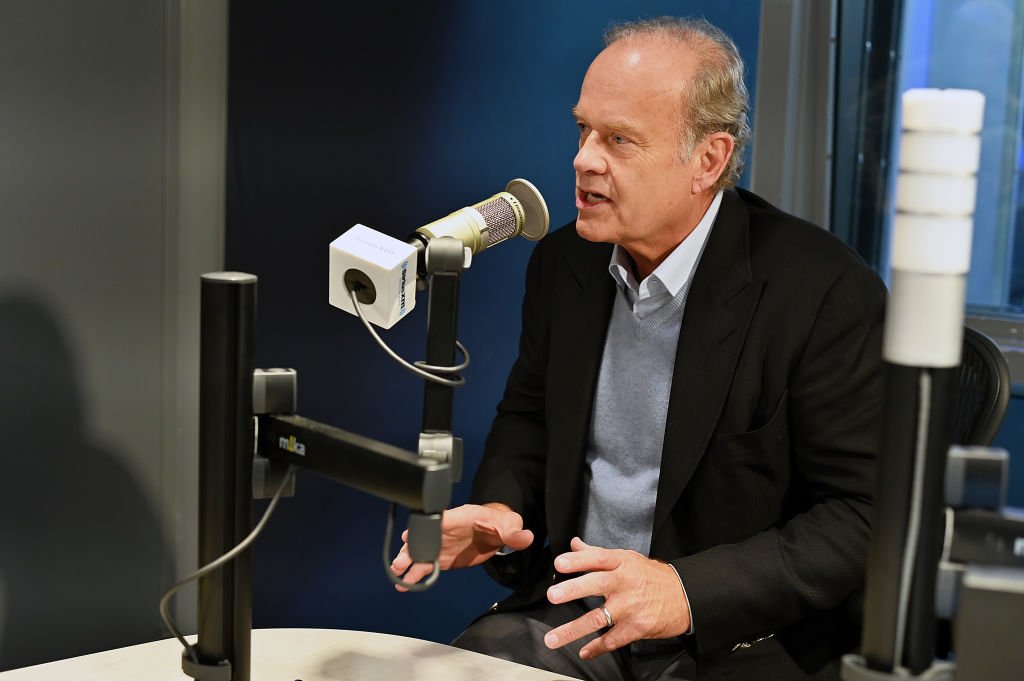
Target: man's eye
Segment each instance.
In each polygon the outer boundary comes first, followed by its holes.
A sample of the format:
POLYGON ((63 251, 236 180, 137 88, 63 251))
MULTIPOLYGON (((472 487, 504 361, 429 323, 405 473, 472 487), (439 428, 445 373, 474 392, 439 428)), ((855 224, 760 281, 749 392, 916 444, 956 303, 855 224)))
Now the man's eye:
POLYGON ((617 134, 612 136, 612 141, 618 145, 630 143, 629 139, 622 135, 617 134))
POLYGON ((589 134, 590 130, 589 126, 581 122, 580 121, 577 125, 579 131, 580 137, 584 137, 589 134))

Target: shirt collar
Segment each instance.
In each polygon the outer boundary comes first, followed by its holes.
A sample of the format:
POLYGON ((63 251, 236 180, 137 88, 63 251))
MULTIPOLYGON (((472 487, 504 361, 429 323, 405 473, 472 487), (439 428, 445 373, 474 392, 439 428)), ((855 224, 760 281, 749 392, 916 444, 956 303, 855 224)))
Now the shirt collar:
POLYGON ((630 257, 617 243, 614 247, 609 268, 609 272, 619 286, 642 298, 662 290, 674 297, 691 279, 720 207, 724 191, 719 190, 716 194, 701 220, 693 230, 646 279, 638 283, 634 275, 630 257))

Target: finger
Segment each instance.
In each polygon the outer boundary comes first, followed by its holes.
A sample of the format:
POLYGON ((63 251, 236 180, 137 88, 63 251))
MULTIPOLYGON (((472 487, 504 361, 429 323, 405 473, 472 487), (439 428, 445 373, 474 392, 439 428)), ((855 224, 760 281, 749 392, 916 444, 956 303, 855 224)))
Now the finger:
POLYGON ((503 535, 503 543, 510 548, 517 550, 522 550, 530 546, 534 539, 534 533, 530 530, 520 530, 503 535))
POLYGON ((551 630, 544 636, 544 644, 551 649, 556 649, 562 647, 579 639, 597 632, 606 627, 606 620, 603 613, 600 609, 595 609, 576 619, 566 624, 551 630))
POLYGON ((548 600, 553 604, 559 604, 589 596, 608 596, 614 589, 616 581, 612 573, 601 571, 596 572, 590 572, 579 577, 564 581, 549 587, 547 594, 548 600))
POLYGON ((475 535, 474 540, 475 549, 485 553, 489 551, 499 551, 505 544, 501 537, 500 530, 491 522, 487 520, 476 520, 473 525, 475 535))
POLYGON ((599 570, 604 571, 612 570, 618 567, 621 563, 619 552, 603 548, 587 546, 580 541, 579 545, 588 547, 561 554, 554 560, 554 566, 560 573, 570 573, 599 570))
POLYGON ((533 531, 521 529, 521 518, 516 514, 512 514, 516 520, 506 523, 504 527, 491 521, 482 519, 475 521, 474 525, 475 529, 494 535, 498 546, 507 546, 515 550, 523 550, 532 544, 534 537, 533 531))
POLYGON ((475 525, 481 529, 485 529, 502 537, 513 534, 519 531, 523 530, 523 524, 522 517, 517 513, 510 511, 490 511, 487 516, 479 518, 475 521, 475 525))
POLYGON ((586 543, 579 537, 574 537, 570 543, 570 548, 574 551, 579 551, 588 549, 593 548, 597 548, 591 546, 586 543))
MULTIPOLYGON (((419 582, 425 577, 432 573, 434 568, 433 564, 429 563, 414 563, 402 577, 402 581, 406 584, 415 584, 419 582)), ((401 585, 396 584, 395 589, 401 592, 405 592, 409 590, 401 585)))
POLYGON ((631 643, 636 639, 630 636, 627 630, 617 626, 611 628, 604 634, 587 643, 580 651, 580 657, 585 660, 595 658, 606 653, 611 652, 631 643))
POLYGON ((404 544, 393 560, 391 566, 392 571, 396 574, 401 574, 407 570, 412 564, 412 560, 409 553, 408 544, 404 544))
POLYGON ((489 520, 481 519, 474 520, 474 529, 478 531, 493 535, 495 538, 500 540, 501 532, 495 524, 489 520))

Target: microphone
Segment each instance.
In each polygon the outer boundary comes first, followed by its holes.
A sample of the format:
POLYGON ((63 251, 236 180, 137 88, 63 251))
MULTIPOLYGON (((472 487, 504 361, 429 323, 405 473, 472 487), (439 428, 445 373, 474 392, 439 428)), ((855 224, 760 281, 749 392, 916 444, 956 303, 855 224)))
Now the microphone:
POLYGON ((547 234, 550 219, 546 204, 541 194, 532 183, 523 179, 514 179, 507 184, 505 190, 473 205, 454 212, 445 217, 417 229, 410 237, 410 243, 421 244, 423 249, 429 240, 445 236, 457 238, 475 254, 518 235, 533 241, 539 240, 547 234))
POLYGON ((355 287, 364 317, 372 323, 385 329, 390 328, 415 307, 417 261, 422 263, 429 240, 444 237, 456 237, 473 255, 518 235, 537 241, 547 235, 550 219, 545 200, 533 184, 523 179, 512 179, 503 191, 419 228, 404 242, 360 224, 354 226, 330 243, 329 278, 329 303, 351 314, 357 314, 349 292, 355 287))

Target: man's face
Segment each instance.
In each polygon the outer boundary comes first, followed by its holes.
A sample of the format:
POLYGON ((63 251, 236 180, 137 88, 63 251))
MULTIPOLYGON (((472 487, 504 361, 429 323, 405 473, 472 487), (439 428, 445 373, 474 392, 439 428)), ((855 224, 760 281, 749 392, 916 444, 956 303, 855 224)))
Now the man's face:
POLYGON ((635 256, 662 258, 696 225, 706 208, 693 192, 693 175, 700 162, 695 153, 688 162, 681 159, 682 89, 691 78, 696 61, 688 48, 649 39, 619 40, 599 54, 587 72, 574 113, 579 127, 579 151, 574 161, 576 180, 577 232, 590 241, 618 243, 635 256))

